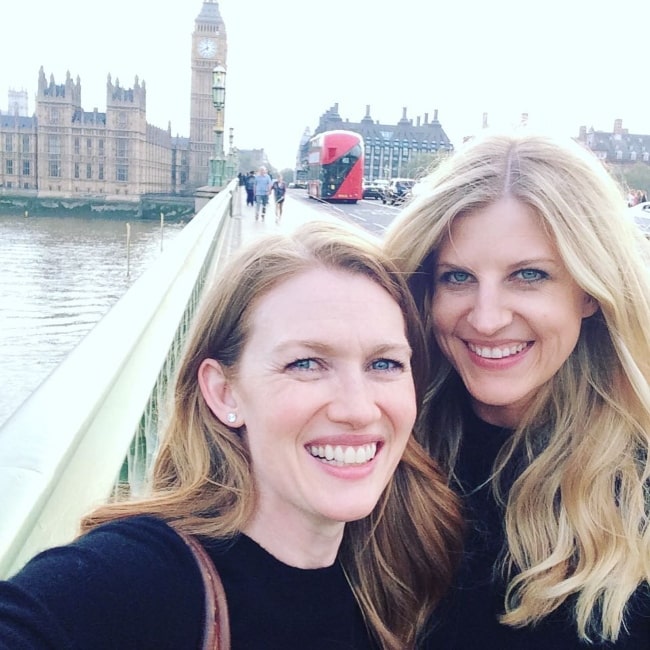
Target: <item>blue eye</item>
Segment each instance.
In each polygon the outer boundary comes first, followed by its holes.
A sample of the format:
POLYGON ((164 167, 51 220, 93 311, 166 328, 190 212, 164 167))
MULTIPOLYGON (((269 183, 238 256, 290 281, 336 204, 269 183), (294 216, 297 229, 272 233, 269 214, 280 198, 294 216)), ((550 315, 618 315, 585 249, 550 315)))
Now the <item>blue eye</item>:
POLYGON ((439 279, 440 283, 453 284, 464 284, 471 278, 470 274, 464 271, 458 270, 452 270, 454 271, 449 271, 442 274, 439 279))
POLYGON ((519 270, 515 275, 520 279, 526 282, 533 282, 541 280, 548 278, 548 274, 546 272, 536 269, 529 268, 519 270))
POLYGON ((317 368, 317 363, 314 359, 310 358, 303 359, 299 359, 292 362, 287 365, 287 368, 292 369, 309 370, 313 370, 317 368))
POLYGON ((395 360, 381 358, 374 361, 371 364, 372 369, 381 371, 388 370, 403 369, 405 365, 400 362, 395 360))

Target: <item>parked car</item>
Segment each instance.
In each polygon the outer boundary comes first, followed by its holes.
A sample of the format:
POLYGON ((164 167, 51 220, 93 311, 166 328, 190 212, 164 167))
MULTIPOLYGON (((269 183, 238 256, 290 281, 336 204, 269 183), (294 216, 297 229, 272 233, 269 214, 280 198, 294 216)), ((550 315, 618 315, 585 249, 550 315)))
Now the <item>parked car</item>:
POLYGON ((650 239, 650 202, 644 202, 628 208, 628 212, 633 218, 637 225, 648 239, 650 239))
POLYGON ((642 202, 630 207, 629 208, 630 213, 634 215, 641 214, 646 215, 650 215, 650 201, 648 202, 642 202))
POLYGON ((363 185, 362 198, 365 199, 382 199, 383 195, 388 184, 388 181, 377 180, 375 181, 364 181, 363 185))
POLYGON ((394 205, 398 203, 402 203, 410 197, 413 188, 416 182, 414 179, 406 178, 395 178, 397 179, 392 179, 382 197, 382 203, 394 205))

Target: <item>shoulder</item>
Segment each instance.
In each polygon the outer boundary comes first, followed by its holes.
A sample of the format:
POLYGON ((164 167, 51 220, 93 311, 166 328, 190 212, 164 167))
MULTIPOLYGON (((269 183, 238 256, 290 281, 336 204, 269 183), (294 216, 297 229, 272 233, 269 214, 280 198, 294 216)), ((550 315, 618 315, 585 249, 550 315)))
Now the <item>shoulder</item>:
POLYGON ((67 545, 54 547, 39 554, 26 566, 30 567, 35 563, 65 561, 69 555, 76 557, 81 564, 88 563, 88 568, 92 568, 101 563, 105 568, 112 563, 140 566, 148 564, 148 558, 155 562, 175 556, 182 557, 184 552, 184 542, 167 523, 154 517, 144 516, 135 516, 116 520, 96 527, 67 545))
POLYGON ((184 584, 201 583, 201 578, 192 554, 185 543, 170 526, 163 521, 153 517, 139 516, 114 521, 98 527, 80 538, 74 543, 73 548, 81 561, 87 565, 87 569, 105 574, 115 571, 123 576, 128 575, 131 580, 138 580, 150 590, 161 589, 163 593, 167 593, 169 584, 184 590, 184 584))
POLYGON ((159 560, 167 556, 185 554, 185 544, 176 532, 163 520, 150 516, 135 516, 116 520, 99 526, 76 540, 73 544, 83 549, 95 549, 121 556, 126 559, 132 556, 142 559, 147 556, 153 557, 159 560))
POLYGON ((625 626, 625 631, 631 640, 629 648, 647 648, 648 639, 650 639, 650 585, 645 582, 639 586, 629 601, 626 607, 625 626), (635 645, 632 641, 636 641, 639 645, 635 645))
POLYGON ((181 538, 163 521, 150 517, 132 517, 99 526, 68 545, 52 548, 36 556, 9 582, 7 599, 0 608, 0 631, 2 627, 2 607, 14 608, 13 615, 25 621, 26 628, 38 618, 37 612, 47 612, 51 628, 60 624, 79 647, 135 647, 132 640, 143 636, 156 639, 156 648, 184 647, 172 645, 181 638, 194 635, 200 630, 203 610, 203 587, 200 573, 192 555, 181 538), (104 639, 104 645, 90 640, 99 635, 104 639))

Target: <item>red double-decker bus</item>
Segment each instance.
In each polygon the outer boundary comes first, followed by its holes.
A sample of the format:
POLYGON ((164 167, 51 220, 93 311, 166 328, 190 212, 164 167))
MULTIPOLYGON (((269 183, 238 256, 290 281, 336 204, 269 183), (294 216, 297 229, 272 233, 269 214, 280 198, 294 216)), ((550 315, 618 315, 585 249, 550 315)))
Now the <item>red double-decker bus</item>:
POLYGON ((363 157, 364 145, 362 137, 354 132, 342 130, 335 130, 319 133, 310 140, 308 158, 308 193, 310 197, 333 202, 337 201, 355 203, 362 198, 362 186, 364 167, 364 161, 363 157))

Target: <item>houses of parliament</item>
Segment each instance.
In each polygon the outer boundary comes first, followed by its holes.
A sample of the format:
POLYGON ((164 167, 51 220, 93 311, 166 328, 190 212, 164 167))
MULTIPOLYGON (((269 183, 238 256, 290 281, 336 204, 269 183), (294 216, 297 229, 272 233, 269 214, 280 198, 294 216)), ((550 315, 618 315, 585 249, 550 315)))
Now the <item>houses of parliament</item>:
MULTIPOLYGON (((210 174, 210 161, 216 151, 214 131, 217 115, 212 99, 212 71, 218 64, 227 67, 227 36, 217 0, 203 0, 191 37, 191 84, 189 137, 172 136, 171 127, 164 129, 148 123, 146 111, 146 85, 136 77, 133 86, 126 87, 107 75, 105 112, 83 110, 81 80, 70 75, 59 81, 40 67, 34 114, 28 115, 28 91, 10 91, 8 111, 0 111, 0 208, 27 206, 31 201, 65 207, 88 204, 141 207, 146 197, 175 197, 191 206, 198 189, 207 185, 210 174)), ((343 128, 361 133, 365 143, 365 177, 369 179, 399 176, 402 168, 413 156, 454 149, 434 111, 433 120, 417 118, 415 125, 404 113, 396 125, 381 124, 371 118, 369 105, 364 116, 358 123, 342 119, 336 104, 321 116, 314 133, 343 128)), ((581 127, 578 139, 604 161, 620 165, 639 162, 650 164, 650 135, 630 134, 617 119, 611 134, 581 127)), ((310 133, 307 128, 298 147, 296 170, 303 170, 307 158, 310 133)), ((253 151, 263 156, 263 149, 253 151)))
POLYGON ((85 198, 118 203, 139 203, 144 196, 166 195, 192 196, 196 189, 207 184, 209 175, 209 162, 215 151, 214 131, 216 112, 212 102, 212 72, 217 63, 226 66, 227 54, 226 30, 216 0, 204 0, 192 34, 190 121, 189 137, 172 136, 171 127, 164 129, 148 124, 146 112, 146 85, 136 77, 132 87, 124 87, 109 74, 106 85, 106 112, 84 110, 82 103, 82 87, 80 78, 73 79, 69 72, 58 84, 53 75, 48 78, 42 66, 39 72, 35 114, 28 116, 27 91, 9 91, 9 111, 0 113, 0 205, 7 203, 8 197, 56 201, 85 198))

